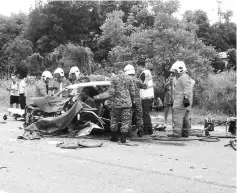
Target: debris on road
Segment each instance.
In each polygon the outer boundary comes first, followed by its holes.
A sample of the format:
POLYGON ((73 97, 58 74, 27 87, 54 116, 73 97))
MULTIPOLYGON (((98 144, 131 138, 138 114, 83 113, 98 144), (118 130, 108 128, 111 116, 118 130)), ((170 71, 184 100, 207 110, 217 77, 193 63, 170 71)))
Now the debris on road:
POLYGON ((78 144, 72 143, 73 144, 68 143, 70 144, 66 144, 60 143, 62 144, 58 144, 57 147, 60 147, 62 149, 75 149, 79 148, 78 144))
POLYGON ((167 127, 163 124, 157 124, 153 129, 153 131, 163 131, 164 132, 166 128, 167 127))
POLYGON ((136 144, 128 142, 124 143, 118 142, 119 145, 132 146, 138 146, 140 145, 136 144))
POLYGON ((231 146, 236 152, 236 142, 237 140, 230 140, 228 144, 223 146, 226 146, 224 147, 231 146))
POLYGON ((80 137, 89 135, 92 131, 94 129, 99 129, 104 130, 102 128, 95 124, 91 122, 88 122, 88 124, 86 128, 79 130, 78 135, 77 133, 77 137, 80 137))
POLYGON ((83 141, 79 141, 78 144, 79 147, 89 148, 98 147, 102 147, 103 143, 92 142, 90 141, 91 142, 84 140, 83 141))
POLYGON ((63 142, 60 143, 55 146, 58 147, 59 147, 63 149, 70 149, 85 148, 89 148, 102 147, 103 143, 98 143, 84 140, 82 141, 81 141, 73 143, 66 143, 66 144, 63 142))
POLYGON ((201 138, 193 136, 188 137, 190 138, 185 138, 181 137, 179 138, 171 137, 156 135, 151 136, 152 138, 152 140, 167 141, 193 141, 195 140, 209 142, 217 142, 221 140, 217 137, 210 136, 201 138))
POLYGON ((209 137, 205 137, 198 140, 200 141, 211 142, 218 142, 221 140, 217 137, 207 136, 209 137))

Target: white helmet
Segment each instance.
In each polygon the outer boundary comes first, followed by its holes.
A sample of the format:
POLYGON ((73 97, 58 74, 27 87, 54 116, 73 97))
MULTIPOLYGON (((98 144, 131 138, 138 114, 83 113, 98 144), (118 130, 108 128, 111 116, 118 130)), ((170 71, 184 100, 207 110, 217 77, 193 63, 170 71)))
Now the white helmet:
POLYGON ((78 67, 77 66, 73 66, 70 70, 69 73, 69 77, 71 74, 75 74, 77 78, 77 80, 80 76, 80 71, 78 67))
POLYGON ((54 72, 54 74, 58 74, 57 73, 61 75, 59 76, 64 76, 64 72, 62 68, 57 68, 54 72))
POLYGON ((125 73, 125 74, 129 75, 132 74, 130 75, 135 75, 135 69, 132 65, 128 64, 129 65, 126 65, 124 69, 125 73))
POLYGON ((50 79, 54 77, 52 76, 51 72, 48 71, 44 71, 42 74, 42 79, 45 80, 48 78, 50 78, 50 79))
POLYGON ((182 61, 176 61, 172 66, 170 70, 172 72, 174 72, 176 69, 178 72, 179 73, 186 72, 187 70, 187 69, 184 62, 182 61))

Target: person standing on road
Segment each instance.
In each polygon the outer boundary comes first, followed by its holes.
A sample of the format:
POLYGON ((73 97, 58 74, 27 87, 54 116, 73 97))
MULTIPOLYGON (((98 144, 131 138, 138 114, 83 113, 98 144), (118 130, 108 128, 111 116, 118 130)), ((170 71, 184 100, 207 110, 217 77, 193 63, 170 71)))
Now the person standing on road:
POLYGON ((80 71, 78 67, 77 66, 73 66, 73 68, 72 66, 69 72, 69 79, 71 83, 72 84, 76 84, 80 82, 78 81, 80 77, 80 71))
MULTIPOLYGON (((64 72, 62 68, 58 68, 54 71, 53 75, 54 73, 55 80, 52 82, 51 89, 53 89, 54 92, 52 93, 56 94, 56 92, 60 91, 64 88, 70 85, 70 81, 67 80, 65 76, 64 72)), ((67 91, 65 91, 59 95, 61 96, 59 97, 68 97, 69 95, 67 91)))
MULTIPOLYGON (((165 88, 164 105, 164 112, 165 124, 164 126, 166 129, 167 125, 167 120, 170 108, 172 112, 173 100, 173 93, 175 82, 175 78, 173 72, 171 72, 168 78, 166 83, 165 84, 165 88)), ((173 121, 173 117, 172 115, 172 119, 173 121)))
POLYGON ((20 81, 19 86, 19 95, 20 105, 21 109, 25 109, 26 105, 26 85, 27 87, 26 82, 26 76, 24 76, 20 75, 19 78, 20 81))
POLYGON ((36 88, 36 89, 35 97, 43 97, 48 96, 49 92, 47 91, 49 91, 48 84, 51 78, 52 80, 53 76, 52 76, 51 72, 47 71, 44 71, 42 74, 41 80, 37 83, 36 88))
MULTIPOLYGON (((140 93, 140 88, 144 88, 144 87, 140 80, 138 80, 135 76, 135 69, 132 65, 128 64, 129 65, 126 65, 124 69, 125 73, 126 74, 130 76, 132 78, 135 90, 134 105, 135 103, 134 109, 133 109, 135 114, 136 120, 136 125, 138 130, 137 135, 140 137, 142 137, 144 132, 143 131, 143 113, 141 100, 140 93)), ((132 125, 131 126, 132 128, 132 125)))
POLYGON ((175 73, 177 80, 176 84, 174 88, 174 92, 173 111, 173 134, 167 136, 170 137, 189 137, 190 127, 190 122, 189 120, 190 112, 193 100, 193 87, 195 83, 195 81, 188 76, 186 72, 187 72, 186 64, 182 61, 176 61, 172 66, 170 70, 170 71, 175 73))
POLYGON ((13 104, 16 104, 16 108, 19 108, 20 99, 19 98, 19 83, 17 81, 17 77, 14 75, 12 75, 11 80, 12 78, 12 83, 10 89, 8 89, 10 92, 10 108, 13 108, 13 104))
POLYGON ((143 116, 144 130, 144 134, 153 134, 151 119, 150 114, 150 109, 152 105, 152 101, 154 98, 154 91, 153 84, 152 75, 150 70, 152 69, 152 64, 149 62, 145 63, 145 61, 142 61, 138 63, 138 64, 140 68, 140 71, 142 71, 139 77, 144 85, 147 87, 145 88, 140 89, 140 95, 142 102, 143 116))
MULTIPOLYGON (((73 86, 73 84, 78 84, 79 82, 80 75, 80 71, 78 67, 77 66, 74 66, 70 69, 69 74, 69 78, 70 82, 73 86)), ((78 89, 76 88, 74 89, 69 90, 69 94, 70 96, 74 96, 78 94, 78 89)))
POLYGON ((17 75, 17 78, 19 78, 19 93, 20 107, 23 111, 24 110, 26 105, 26 80, 28 72, 28 71, 27 67, 22 65, 23 66, 19 66, 16 70, 15 74, 17 75))
POLYGON ((121 143, 126 143, 126 139, 128 134, 130 131, 130 127, 132 120, 132 108, 134 101, 135 94, 135 90, 134 85, 132 80, 129 76, 124 73, 124 67, 123 63, 117 63, 116 66, 117 75, 111 78, 111 85, 109 90, 108 91, 109 95, 111 98, 112 107, 111 116, 111 132, 112 130, 111 139, 109 140, 116 142, 118 141, 118 135, 119 123, 121 123, 121 137, 120 139, 121 143))

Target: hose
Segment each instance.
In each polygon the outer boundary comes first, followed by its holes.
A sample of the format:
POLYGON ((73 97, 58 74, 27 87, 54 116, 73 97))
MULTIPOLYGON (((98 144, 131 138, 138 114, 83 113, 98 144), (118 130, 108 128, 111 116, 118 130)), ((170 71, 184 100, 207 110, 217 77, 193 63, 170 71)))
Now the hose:
POLYGON ((200 139, 198 138, 192 138, 194 139, 190 138, 177 138, 161 137, 155 137, 153 138, 152 139, 152 140, 167 141, 193 141, 195 140, 209 142, 217 142, 221 140, 217 137, 205 137, 200 139))
POLYGON ((236 140, 231 140, 230 143, 231 147, 236 151, 236 140))
POLYGON ((209 137, 205 137, 198 140, 200 141, 211 142, 217 142, 221 140, 217 137, 207 136, 209 137))
POLYGON ((229 144, 225 145, 225 147, 230 146, 236 151, 236 140, 231 140, 230 139, 229 144))

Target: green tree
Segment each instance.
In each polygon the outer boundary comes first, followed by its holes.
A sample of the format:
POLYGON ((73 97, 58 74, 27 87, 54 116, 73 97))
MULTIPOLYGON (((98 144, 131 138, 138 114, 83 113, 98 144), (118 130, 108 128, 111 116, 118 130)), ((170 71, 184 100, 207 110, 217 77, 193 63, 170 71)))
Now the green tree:
POLYGON ((197 81, 201 81, 207 74, 211 68, 210 63, 216 54, 213 48, 205 45, 202 41, 197 38, 196 31, 197 27, 194 26, 188 29, 189 24, 174 17, 173 14, 177 11, 178 1, 154 1, 152 3, 154 22, 154 26, 145 28, 136 27, 130 23, 126 22, 126 23, 122 21, 123 13, 120 11, 115 11, 107 15, 107 19, 101 28, 103 30, 101 39, 111 39, 114 46, 109 54, 111 59, 114 61, 137 60, 142 57, 146 58, 150 58, 155 66, 157 72, 170 68, 171 64, 177 60, 184 60, 188 67, 189 71, 197 81))
POLYGON ((20 36, 17 36, 17 37, 6 45, 5 54, 7 54, 9 56, 8 61, 8 67, 12 69, 16 69, 21 63, 24 60, 33 53, 33 45, 31 41, 25 39, 20 36))
POLYGON ((224 18, 224 22, 219 22, 215 23, 212 25, 209 24, 209 20, 206 13, 205 12, 201 10, 197 10, 193 11, 187 10, 183 16, 183 20, 189 23, 190 24, 196 24, 198 27, 196 31, 198 38, 202 40, 206 45, 210 45, 214 46, 217 51, 222 52, 228 50, 226 49, 235 48, 236 46, 236 24, 230 22, 231 17, 234 16, 232 12, 227 10, 226 12, 220 12, 222 17, 224 18))
POLYGON ((227 50, 231 48, 235 48, 236 46, 236 24, 232 23, 215 23, 217 24, 213 24, 210 28, 208 28, 208 36, 206 44, 209 45, 213 45, 216 49, 217 51, 222 52, 227 50))
POLYGON ((73 66, 78 66, 82 71, 86 71, 89 74, 91 74, 90 58, 94 56, 89 48, 86 48, 69 43, 69 44, 66 45, 66 48, 63 54, 63 58, 64 68, 65 66, 68 70, 69 72, 69 68, 73 66))
POLYGON ((21 63, 21 64, 26 66, 28 70, 28 74, 33 76, 37 76, 41 75, 42 71, 46 70, 45 69, 45 67, 43 63, 43 57, 38 53, 33 53, 33 54, 29 56, 24 60, 21 63))
MULTIPOLYGON (((43 5, 41 1, 38 1, 34 9, 32 9, 29 15, 29 25, 25 33, 25 38, 31 40, 34 46, 34 51, 38 52, 46 58, 47 53, 51 52, 60 45, 65 45, 71 42, 84 47, 89 47, 94 54, 94 57, 97 62, 100 62, 108 57, 108 52, 112 47, 110 41, 99 42, 99 36, 102 32, 100 28, 106 18, 106 14, 116 10, 122 10, 124 13, 122 20, 126 21, 129 16, 130 10, 134 5, 145 5, 144 1, 65 1, 50 1, 43 5)), ((138 17, 142 19, 142 14, 138 17)))
POLYGON ((225 22, 226 23, 230 23, 231 17, 233 17, 233 11, 229 10, 224 11, 226 12, 221 11, 221 15, 225 22))
POLYGON ((81 71, 85 71, 90 74, 91 72, 91 68, 94 64, 94 60, 93 59, 94 55, 90 48, 86 47, 79 46, 71 43, 69 43, 65 45, 61 45, 54 49, 54 51, 49 54, 48 58, 51 62, 52 66, 49 68, 53 70, 58 67, 63 67, 65 71, 65 72, 69 72, 70 68, 73 66, 78 66, 81 71))
POLYGON ((10 65, 8 65, 8 61, 10 57, 10 53, 6 51, 7 48, 9 43, 15 39, 18 36, 22 34, 23 34, 28 22, 27 15, 23 13, 18 13, 20 14, 11 14, 11 16, 9 17, 4 16, 0 16, 0 64, 1 72, 7 72, 8 68, 10 65))
POLYGON ((228 63, 228 69, 230 70, 231 69, 236 70, 236 53, 237 55, 236 49, 230 49, 227 51, 228 63))
MULTIPOLYGON (((26 38, 32 41, 34 45, 34 49, 42 55, 52 52, 55 48, 62 44, 63 45, 72 42, 81 46, 87 47, 91 48, 93 52, 97 52, 101 54, 99 51, 103 45, 98 45, 97 38, 96 38, 101 32, 100 27, 103 22, 104 14, 113 10, 117 8, 115 2, 108 2, 86 1, 77 1, 73 2, 67 1, 51 1, 44 5, 39 2, 35 9, 32 9, 29 15, 29 24, 28 28, 26 32, 26 38)), ((101 57, 99 56, 95 58, 101 59, 101 57)))

